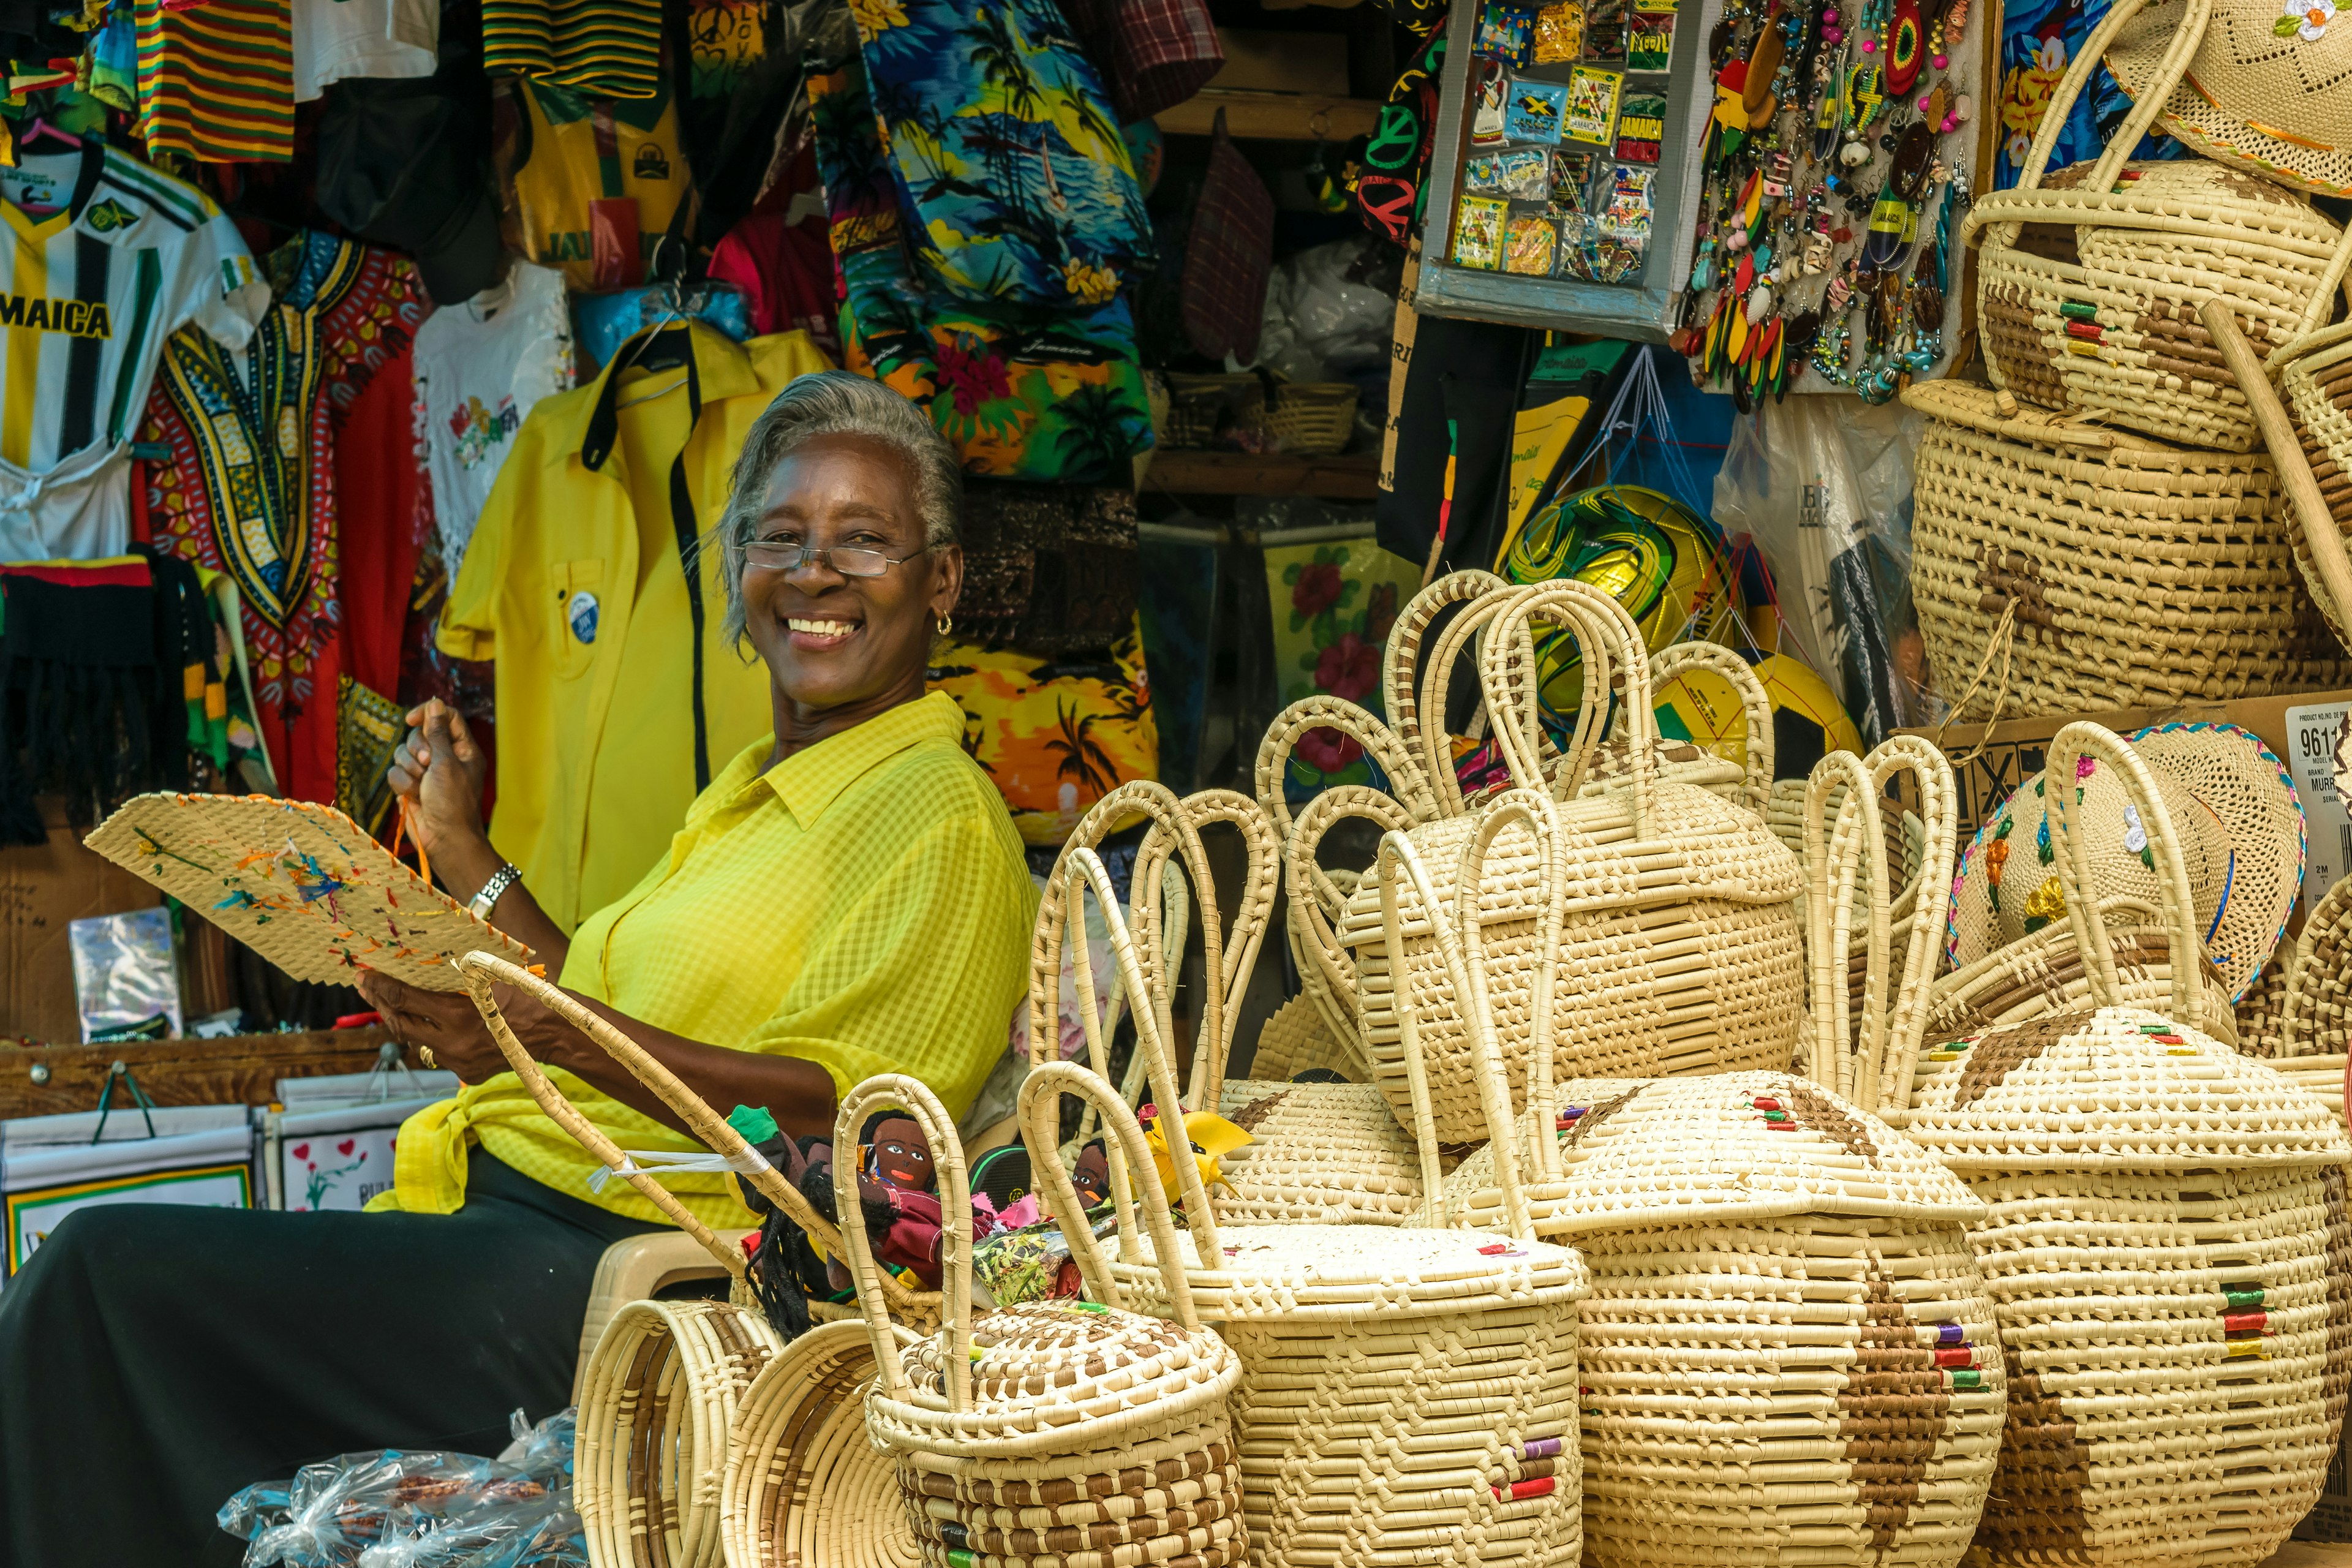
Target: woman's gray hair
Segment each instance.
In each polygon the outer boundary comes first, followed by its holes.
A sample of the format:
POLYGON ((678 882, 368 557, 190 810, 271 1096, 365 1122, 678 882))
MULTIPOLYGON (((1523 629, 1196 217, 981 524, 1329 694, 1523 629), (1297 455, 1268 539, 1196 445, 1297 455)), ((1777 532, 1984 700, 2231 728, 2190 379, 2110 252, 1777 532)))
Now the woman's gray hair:
POLYGON ((734 469, 727 509, 713 531, 720 546, 727 610, 723 631, 739 651, 742 648, 747 616, 742 590, 747 545, 755 538, 775 468, 786 456, 808 441, 824 436, 854 435, 876 441, 896 454, 907 467, 924 526, 926 550, 959 543, 963 478, 959 458, 924 411, 895 390, 857 374, 835 370, 803 374, 790 383, 752 423, 734 469))

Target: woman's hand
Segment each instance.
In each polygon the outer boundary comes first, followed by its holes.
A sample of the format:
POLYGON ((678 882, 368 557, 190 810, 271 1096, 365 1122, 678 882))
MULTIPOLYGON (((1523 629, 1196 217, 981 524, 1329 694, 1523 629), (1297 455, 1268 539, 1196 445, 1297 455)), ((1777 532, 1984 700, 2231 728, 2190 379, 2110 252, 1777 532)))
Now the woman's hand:
POLYGON ((442 879, 461 900, 476 892, 501 863, 488 841, 479 809, 488 761, 471 736, 462 716, 436 698, 406 714, 411 731, 396 750, 386 775, 393 790, 409 810, 408 824, 423 852, 444 874, 442 879))
POLYGON ((510 1068, 469 997, 463 992, 433 992, 412 986, 380 973, 362 970, 356 975, 355 987, 379 1014, 394 1038, 402 1045, 431 1052, 430 1066, 454 1071, 464 1083, 478 1084, 510 1068))

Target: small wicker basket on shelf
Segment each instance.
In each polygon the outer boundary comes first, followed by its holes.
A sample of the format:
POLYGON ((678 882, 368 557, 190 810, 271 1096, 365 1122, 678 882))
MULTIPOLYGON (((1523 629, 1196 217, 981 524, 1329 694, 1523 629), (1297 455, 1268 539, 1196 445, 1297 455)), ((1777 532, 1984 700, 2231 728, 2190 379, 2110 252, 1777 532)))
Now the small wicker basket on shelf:
POLYGON ((1168 401, 1164 426, 1158 433, 1158 445, 1171 450, 1234 449, 1263 452, 1274 440, 1263 382, 1255 374, 1170 373, 1165 376, 1168 401))
POLYGON ((1284 382, 1276 385, 1266 420, 1279 451, 1304 456, 1328 456, 1343 452, 1352 436, 1360 393, 1352 383, 1307 383, 1284 382))
MULTIPOLYGON (((2067 914, 2080 951, 2093 954, 2092 1006, 1984 1031, 1925 1083, 1904 1125, 1908 1137, 1968 1183, 1991 1211, 1969 1232, 2000 1320, 2011 1403, 1995 1494, 2032 1503, 1989 1512, 1976 1542, 1995 1567, 2056 1562, 2103 1565, 2165 1561, 2246 1568, 2268 1557, 2318 1496, 2352 1384, 2352 1337, 2340 1331, 2352 1294, 2352 1227, 2342 1168, 2352 1156, 2341 1118, 2272 1068, 2156 1010, 2119 1005, 2106 931, 2086 888, 2092 864, 2069 790, 2056 791, 2052 819, 2067 914)), ((2112 732, 2081 722, 2063 729, 2048 748, 2050 772, 2068 779, 2086 754, 2129 779, 2155 856, 2178 859, 2146 763, 2112 732)))

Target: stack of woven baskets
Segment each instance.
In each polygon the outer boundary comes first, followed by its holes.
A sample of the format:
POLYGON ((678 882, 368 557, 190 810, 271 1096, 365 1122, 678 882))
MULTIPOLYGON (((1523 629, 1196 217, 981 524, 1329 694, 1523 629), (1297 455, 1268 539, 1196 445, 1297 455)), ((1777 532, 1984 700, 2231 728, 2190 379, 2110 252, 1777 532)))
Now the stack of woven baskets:
MULTIPOLYGON (((2352 454, 2352 426, 2328 400, 2342 395, 2343 331, 2324 333, 2352 253, 2352 236, 2312 205, 2308 193, 2343 194, 2287 166, 2261 160, 2126 162, 2160 112, 2170 129, 2211 110, 2211 86, 2258 58, 2293 86, 2296 42, 2271 37, 2275 9, 2213 21, 2214 0, 2155 0, 2149 4, 2119 0, 2080 50, 2045 109, 2019 186, 1977 199, 1965 231, 1979 246, 1978 311, 1993 392, 1949 380, 1913 385, 1904 400, 1929 418, 1916 458, 1912 592, 1938 686, 1966 719, 2070 714, 2345 685, 2345 617, 2320 583, 2304 530, 2319 521, 2342 557, 2335 521, 2300 519, 2259 416, 2271 388, 2231 356, 2229 337, 2294 358, 2289 382, 2303 424, 2291 458, 2330 453, 2326 494, 2352 520, 2352 492, 2338 464, 2352 454), (2103 59, 2134 79, 2138 101, 2095 163, 2047 171, 2056 136, 2103 59)), ((2294 106, 2273 97, 2252 114, 2274 127, 2294 106)), ((2191 144, 2227 155, 2210 136, 2191 144)))

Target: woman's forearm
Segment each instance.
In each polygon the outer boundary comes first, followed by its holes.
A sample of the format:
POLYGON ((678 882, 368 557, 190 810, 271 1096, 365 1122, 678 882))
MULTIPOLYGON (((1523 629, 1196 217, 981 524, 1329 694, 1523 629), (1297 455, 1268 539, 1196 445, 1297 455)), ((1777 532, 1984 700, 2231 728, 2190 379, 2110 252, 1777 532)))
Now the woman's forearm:
MULTIPOLYGON (((488 921, 502 932, 531 948, 551 980, 561 978, 571 940, 543 910, 524 882, 515 881, 507 887, 489 913, 488 921)), ((446 847, 433 860, 433 868, 445 891, 462 903, 470 901, 506 862, 484 836, 446 847)))
MULTIPOLYGON (((834 1083, 825 1068, 809 1060, 720 1047, 654 1027, 590 998, 574 998, 608 1021, 661 1063, 722 1118, 738 1104, 768 1109, 783 1132, 793 1137, 832 1134, 835 1104, 834 1083)), ((550 1016, 548 1038, 530 1042, 534 1057, 569 1070, 616 1100, 678 1131, 691 1132, 680 1117, 608 1053, 570 1026, 550 1016)))

